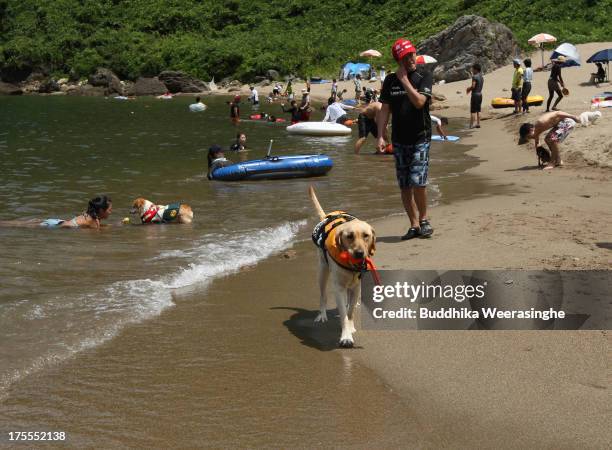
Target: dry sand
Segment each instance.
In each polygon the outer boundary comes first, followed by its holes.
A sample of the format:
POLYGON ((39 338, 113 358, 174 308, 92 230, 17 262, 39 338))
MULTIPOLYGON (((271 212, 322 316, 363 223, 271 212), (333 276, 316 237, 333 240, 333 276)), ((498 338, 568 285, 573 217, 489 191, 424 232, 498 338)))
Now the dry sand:
MULTIPOLYGON (((356 340, 361 349, 352 353, 362 362, 376 371, 405 401, 410 409, 418 411, 437 447, 466 447, 609 448, 612 437, 610 431, 610 339, 608 331, 560 332, 453 332, 447 331, 389 332, 357 331, 356 340)), ((509 96, 513 68, 508 66, 485 75, 482 128, 468 132, 461 141, 474 147, 469 153, 481 159, 481 164, 468 172, 488 178, 491 184, 511 187, 511 195, 474 195, 472 199, 433 208, 430 213, 435 232, 431 240, 398 241, 408 227, 398 198, 397 216, 376 223, 378 242, 377 264, 383 269, 610 269, 612 260, 612 109, 602 109, 603 118, 588 128, 578 126, 561 147, 566 167, 549 171, 538 170, 533 146, 516 146, 518 128, 522 122, 535 119, 546 107, 534 107, 529 115, 511 116, 511 109, 493 110, 489 105, 492 97, 509 96)), ((571 94, 560 103, 560 109, 576 114, 590 109, 590 99, 595 94, 612 89, 612 85, 586 85, 595 66, 583 62, 598 49, 612 47, 610 42, 578 45, 584 66, 564 69, 562 75, 571 94)), ((437 115, 469 119, 469 97, 465 93, 470 80, 435 86, 434 92, 447 97, 437 115)), ((532 94, 547 96, 548 72, 535 73, 532 94)), ((330 85, 312 85, 312 98, 322 100, 328 96, 330 85)), ((353 83, 339 84, 348 90, 347 98, 352 97, 353 83)), ((540 53, 531 55, 535 66, 539 65, 540 53)), ((295 84, 296 93, 303 86, 295 84)))
MULTIPOLYGON (((359 331, 355 337, 362 350, 354 352, 360 360, 377 372, 429 426, 429 433, 443 447, 468 447, 607 448, 611 442, 610 421, 610 337, 608 332, 474 332, 424 331, 389 332, 359 331)), ((377 261, 380 267, 391 269, 492 269, 498 268, 530 269, 610 269, 612 237, 612 110, 602 110, 603 119, 588 128, 578 127, 561 147, 567 167, 546 172, 537 169, 533 147, 516 146, 519 124, 542 113, 545 107, 533 108, 528 116, 510 116, 510 110, 495 110, 485 106, 482 128, 471 132, 461 141, 475 147, 469 153, 480 158, 481 164, 468 172, 488 178, 492 184, 512 187, 513 194, 479 197, 431 209, 431 218, 436 231, 432 239, 401 242, 397 238, 407 230, 407 221, 402 214, 375 224, 379 238, 377 261)), ((563 76, 571 95, 560 103, 560 108, 574 114, 589 110, 592 95, 612 88, 609 84, 597 87, 580 85, 589 79, 593 64, 577 68, 563 69, 563 76)), ((435 87, 434 92, 447 96, 443 116, 468 118, 466 89, 469 80, 435 87)), ((508 95, 513 68, 506 67, 486 75, 483 105, 489 105, 491 98, 508 95)), ((546 95, 547 73, 536 73, 532 93, 546 95)), ((579 45, 583 61, 598 49, 612 47, 612 43, 579 45)), ((323 87, 313 86, 313 96, 323 87)), ((398 214, 401 209, 398 195, 398 214)))

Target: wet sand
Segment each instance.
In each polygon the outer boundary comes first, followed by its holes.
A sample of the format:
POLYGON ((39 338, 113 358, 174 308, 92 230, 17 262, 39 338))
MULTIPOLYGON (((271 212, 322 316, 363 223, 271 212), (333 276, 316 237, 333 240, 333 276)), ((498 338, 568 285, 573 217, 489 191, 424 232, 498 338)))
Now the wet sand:
POLYGON ((371 370, 356 361, 356 352, 336 352, 336 342, 339 331, 337 322, 315 327, 313 322, 316 303, 314 249, 308 241, 296 246, 297 257, 293 260, 277 256, 243 272, 214 282, 202 301, 202 295, 186 292, 175 296, 176 306, 155 319, 129 328, 108 343, 59 365, 29 377, 12 387, 0 413, 0 422, 14 430, 62 430, 67 432, 71 445, 76 447, 127 446, 134 448, 205 447, 348 447, 367 448, 373 446, 388 448, 410 446, 435 447, 435 436, 425 437, 428 423, 371 370))

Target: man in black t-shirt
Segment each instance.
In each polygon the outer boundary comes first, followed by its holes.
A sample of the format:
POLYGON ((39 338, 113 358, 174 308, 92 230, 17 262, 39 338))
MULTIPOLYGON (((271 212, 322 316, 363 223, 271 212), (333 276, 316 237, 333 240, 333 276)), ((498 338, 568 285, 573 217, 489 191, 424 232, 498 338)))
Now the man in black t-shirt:
POLYGON ((378 149, 383 152, 385 143, 383 139, 390 113, 392 117, 392 141, 396 167, 396 173, 401 193, 402 202, 410 220, 410 228, 401 240, 411 239, 415 237, 430 237, 434 231, 427 218, 427 202, 426 189, 428 173, 429 152, 431 137, 431 123, 429 108, 431 98, 432 80, 431 72, 416 70, 416 50, 409 40, 398 39, 392 47, 392 54, 399 66, 397 72, 390 74, 385 78, 379 100, 383 105, 377 118, 378 132, 378 149))

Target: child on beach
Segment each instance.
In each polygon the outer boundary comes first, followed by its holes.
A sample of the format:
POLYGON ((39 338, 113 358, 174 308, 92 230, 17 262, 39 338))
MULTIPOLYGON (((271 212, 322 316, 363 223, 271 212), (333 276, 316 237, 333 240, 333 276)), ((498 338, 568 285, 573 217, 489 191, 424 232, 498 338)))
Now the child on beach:
POLYGON ((481 68, 480 64, 476 63, 472 67, 472 81, 471 86, 466 89, 466 94, 471 92, 470 107, 470 123, 469 128, 480 128, 480 116, 482 101, 482 91, 484 80, 481 72, 481 68))
POLYGON ((529 139, 534 139, 536 151, 539 146, 540 135, 546 131, 549 130, 545 137, 545 141, 550 151, 551 155, 550 161, 543 169, 549 170, 559 166, 563 166, 563 162, 560 157, 559 145, 564 141, 580 119, 576 116, 560 111, 556 112, 548 112, 543 114, 533 123, 526 123, 522 124, 519 130, 519 139, 518 144, 521 145, 527 143, 529 139))
POLYGON ((354 80, 355 92, 355 100, 359 103, 362 90, 361 87, 361 75, 357 74, 354 80))
POLYGON ((514 113, 517 114, 521 111, 521 101, 523 82, 523 70, 521 67, 521 61, 518 59, 513 59, 513 65, 515 70, 513 76, 511 92, 512 92, 512 98, 514 101, 514 113))
POLYGON ((335 100, 337 96, 338 88, 337 82, 336 78, 333 78, 332 82, 331 91, 331 97, 335 98, 333 99, 335 100))
POLYGON ((447 125, 449 120, 445 117, 439 118, 433 115, 430 115, 431 122, 435 124, 436 125, 436 129, 439 135, 445 140, 447 139, 447 135, 443 129, 443 125, 447 125))
POLYGON ((528 58, 524 60, 525 68, 523 74, 523 83, 521 95, 522 107, 523 113, 529 113, 529 106, 527 100, 529 94, 531 90, 533 77, 533 70, 531 67, 532 63, 530 59, 528 58))

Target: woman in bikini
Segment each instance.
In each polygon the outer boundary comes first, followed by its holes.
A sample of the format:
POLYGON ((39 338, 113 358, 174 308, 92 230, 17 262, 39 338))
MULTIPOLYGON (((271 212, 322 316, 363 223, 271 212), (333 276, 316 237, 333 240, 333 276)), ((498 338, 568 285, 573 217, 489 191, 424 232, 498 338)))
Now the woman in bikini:
POLYGON ((108 197, 104 195, 95 198, 89 201, 87 209, 85 212, 68 220, 53 218, 47 219, 41 222, 32 220, 28 221, 1 221, 0 225, 5 226, 15 226, 34 227, 39 226, 47 228, 93 228, 97 229, 101 227, 101 221, 108 218, 112 211, 112 200, 108 197))

